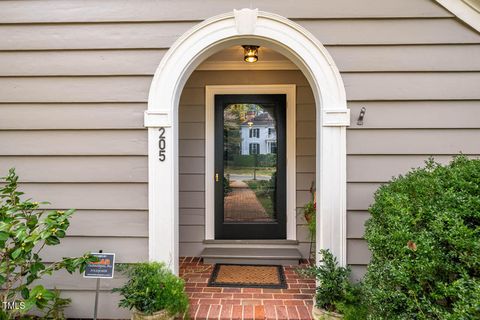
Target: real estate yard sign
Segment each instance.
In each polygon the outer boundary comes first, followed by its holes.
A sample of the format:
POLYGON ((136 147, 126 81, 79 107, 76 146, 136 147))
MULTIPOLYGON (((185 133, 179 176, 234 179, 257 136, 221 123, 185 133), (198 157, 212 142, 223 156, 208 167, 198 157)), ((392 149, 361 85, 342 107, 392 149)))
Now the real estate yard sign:
POLYGON ((84 277, 89 278, 113 278, 114 272, 115 253, 92 253, 90 254, 98 258, 98 261, 89 263, 86 268, 84 273, 84 277))
POLYGON ((100 279, 103 278, 111 279, 114 275, 115 253, 103 253, 101 249, 99 253, 92 253, 90 254, 98 258, 98 261, 89 263, 86 268, 84 274, 84 278, 96 278, 96 290, 95 297, 94 314, 93 319, 97 320, 98 303, 100 286, 100 279))

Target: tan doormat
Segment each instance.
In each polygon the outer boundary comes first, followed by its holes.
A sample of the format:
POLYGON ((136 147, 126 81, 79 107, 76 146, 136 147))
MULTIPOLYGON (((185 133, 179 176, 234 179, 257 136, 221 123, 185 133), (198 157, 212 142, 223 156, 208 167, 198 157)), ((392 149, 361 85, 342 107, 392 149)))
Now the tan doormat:
POLYGON ((257 288, 274 288, 283 289, 287 288, 283 267, 278 265, 251 265, 229 264, 216 264, 209 280, 208 286, 215 287, 234 287, 257 288))

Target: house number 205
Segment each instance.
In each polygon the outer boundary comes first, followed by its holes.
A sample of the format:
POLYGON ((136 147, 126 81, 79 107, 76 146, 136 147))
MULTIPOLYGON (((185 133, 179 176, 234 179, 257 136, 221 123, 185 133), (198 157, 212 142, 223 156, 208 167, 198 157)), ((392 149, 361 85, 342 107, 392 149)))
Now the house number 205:
POLYGON ((160 131, 158 146, 159 144, 159 160, 163 162, 166 158, 166 152, 165 147, 166 149, 165 133, 165 129, 166 128, 162 127, 160 128, 159 129, 159 133, 160 131))

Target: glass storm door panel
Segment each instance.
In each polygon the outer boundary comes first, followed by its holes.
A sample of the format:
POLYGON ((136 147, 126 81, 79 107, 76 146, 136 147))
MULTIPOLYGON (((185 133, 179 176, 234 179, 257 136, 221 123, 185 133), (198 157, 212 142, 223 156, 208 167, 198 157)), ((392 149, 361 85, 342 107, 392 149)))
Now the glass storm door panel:
POLYGON ((215 95, 215 239, 286 239, 286 99, 286 95, 215 95))

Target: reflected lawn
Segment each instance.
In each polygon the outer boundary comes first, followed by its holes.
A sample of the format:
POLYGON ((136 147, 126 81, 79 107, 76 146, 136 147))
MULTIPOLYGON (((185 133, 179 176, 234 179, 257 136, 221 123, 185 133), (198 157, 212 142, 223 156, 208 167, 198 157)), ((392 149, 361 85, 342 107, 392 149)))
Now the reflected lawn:
POLYGON ((271 181, 265 180, 248 180, 244 181, 255 194, 258 200, 261 204, 265 210, 269 217, 273 218, 274 214, 273 201, 271 194, 272 190, 269 186, 271 181))

